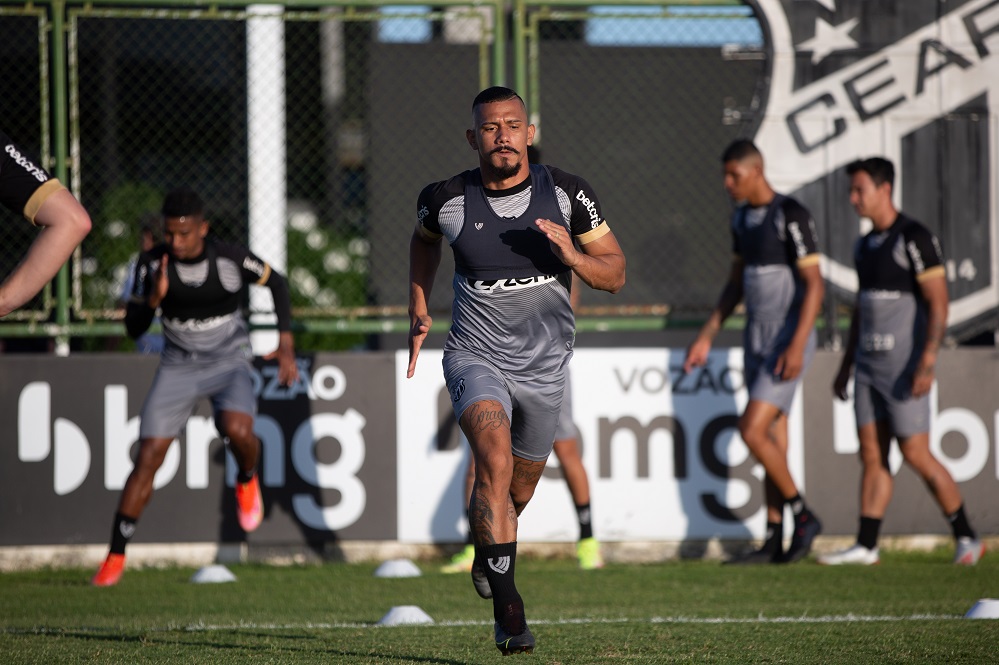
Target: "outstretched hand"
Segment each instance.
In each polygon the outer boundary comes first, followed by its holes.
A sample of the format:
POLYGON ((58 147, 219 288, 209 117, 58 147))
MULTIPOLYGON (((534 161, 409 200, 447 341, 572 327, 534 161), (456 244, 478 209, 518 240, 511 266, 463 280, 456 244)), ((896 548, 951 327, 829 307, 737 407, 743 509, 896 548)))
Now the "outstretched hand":
POLYGON ((411 325, 409 336, 409 362, 407 370, 407 378, 411 378, 415 373, 415 369, 418 356, 423 343, 432 325, 432 318, 428 313, 420 316, 415 317, 411 325))

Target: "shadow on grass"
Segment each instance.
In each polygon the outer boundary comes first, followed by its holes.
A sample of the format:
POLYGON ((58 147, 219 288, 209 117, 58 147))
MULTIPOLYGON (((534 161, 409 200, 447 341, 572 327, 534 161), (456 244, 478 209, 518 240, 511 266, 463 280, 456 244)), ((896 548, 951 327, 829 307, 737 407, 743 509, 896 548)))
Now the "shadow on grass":
POLYGON ((358 662, 368 659, 379 661, 396 661, 412 663, 427 663, 439 665, 468 665, 466 660, 378 652, 374 650, 360 651, 346 649, 326 648, 309 649, 290 645, 275 645, 274 640, 288 641, 319 640, 324 638, 313 635, 291 634, 283 635, 270 632, 239 632, 240 637, 269 640, 268 644, 234 643, 216 640, 208 640, 198 641, 166 638, 183 633, 183 629, 153 634, 148 633, 126 634, 103 631, 70 630, 18 631, 23 634, 42 635, 61 638, 71 638, 89 642, 130 643, 141 645, 145 648, 156 645, 165 646, 183 646, 197 649, 208 647, 213 649, 239 651, 298 653, 334 657, 338 656, 358 662))

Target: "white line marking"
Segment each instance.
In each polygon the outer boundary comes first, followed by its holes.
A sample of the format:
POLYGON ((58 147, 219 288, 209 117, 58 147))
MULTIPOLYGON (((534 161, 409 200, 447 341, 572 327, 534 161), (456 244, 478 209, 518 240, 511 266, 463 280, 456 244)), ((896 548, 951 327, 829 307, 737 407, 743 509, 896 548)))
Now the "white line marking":
MULTIPOLYGON (((548 620, 531 620, 530 625, 573 625, 650 623, 655 624, 815 624, 830 623, 944 621, 962 619, 964 615, 928 614, 918 614, 899 616, 845 614, 847 615, 752 617, 682 617, 614 618, 571 618, 548 620)), ((232 624, 211 624, 197 622, 192 624, 154 627, 135 626, 99 627, 90 626, 74 627, 1 628, 0 634, 39 634, 77 632, 105 632, 109 630, 133 629, 149 632, 171 632, 175 631, 196 632, 253 630, 324 630, 378 628, 390 628, 394 626, 381 626, 374 623, 355 623, 343 622, 321 623, 261 623, 243 622, 232 624)), ((416 627, 435 626, 453 627, 470 626, 491 626, 493 621, 440 621, 433 624, 398 624, 402 626, 416 627)))

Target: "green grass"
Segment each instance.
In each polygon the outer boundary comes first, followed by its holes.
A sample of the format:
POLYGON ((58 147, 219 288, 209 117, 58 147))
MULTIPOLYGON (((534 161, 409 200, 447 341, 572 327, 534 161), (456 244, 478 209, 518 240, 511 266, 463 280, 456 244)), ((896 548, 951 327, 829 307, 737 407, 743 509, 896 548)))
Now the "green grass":
MULTIPOLYGON (((999 556, 987 556, 975 569, 952 566, 947 550, 929 553, 885 552, 880 566, 869 568, 826 568, 807 562, 784 567, 728 567, 705 561, 681 561, 650 565, 611 565, 600 571, 580 572, 572 562, 521 558, 517 564, 518 582, 538 644, 530 663, 990 663, 999 660, 999 620, 972 620, 961 618, 978 599, 999 596, 999 556)), ((495 662, 501 657, 491 641, 491 604, 476 597, 467 576, 436 573, 441 562, 421 562, 423 577, 390 579, 373 577, 375 564, 333 564, 297 567, 229 566, 239 580, 230 584, 190 584, 192 568, 129 570, 117 588, 89 588, 90 570, 51 570, 0 574, 0 663, 412 663, 446 665, 495 662), (393 606, 418 605, 434 619, 434 625, 379 627, 375 625, 393 606)))

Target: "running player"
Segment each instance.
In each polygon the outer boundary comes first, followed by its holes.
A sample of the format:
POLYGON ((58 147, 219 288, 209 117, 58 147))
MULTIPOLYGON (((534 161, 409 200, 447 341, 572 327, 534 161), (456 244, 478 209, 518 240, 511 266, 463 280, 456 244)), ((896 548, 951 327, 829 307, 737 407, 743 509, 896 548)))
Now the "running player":
POLYGON ((0 203, 42 229, 30 247, 22 262, 0 283, 0 317, 7 315, 31 299, 52 279, 91 229, 91 218, 76 199, 57 179, 53 178, 0 129, 0 203))
POLYGON ((202 198, 191 189, 183 188, 170 192, 163 202, 164 243, 141 255, 136 268, 135 285, 124 319, 129 336, 136 338, 147 330, 157 309, 161 310, 165 344, 158 369, 140 416, 140 447, 137 461, 124 486, 113 524, 110 552, 91 582, 96 586, 116 585, 124 571, 125 549, 152 494, 154 477, 174 439, 178 436, 200 398, 211 398, 216 426, 237 463, 236 498, 239 523, 247 533, 257 528, 263 519, 263 504, 256 470, 261 443, 253 431, 257 402, 253 389, 251 369, 252 355, 247 327, 240 310, 242 291, 248 282, 269 287, 273 296, 279 331, 279 347, 265 358, 279 360, 279 381, 289 386, 298 376, 290 324, 290 299, 285 278, 244 247, 220 243, 208 238, 209 222, 205 219, 202 198))
POLYGON ((855 245, 855 264, 860 284, 846 350, 832 388, 835 396, 846 401, 851 370, 856 366, 854 404, 862 465, 860 526, 855 546, 819 557, 819 563, 830 565, 849 564, 871 565, 879 563, 878 537, 883 518, 892 495, 893 479, 887 461, 892 438, 896 439, 905 461, 921 476, 949 522, 957 545, 954 564, 975 565, 985 551, 968 521, 959 488, 945 467, 932 455, 929 446, 930 407, 929 394, 934 378, 938 350, 945 334, 949 300, 944 266, 937 238, 924 226, 896 209, 892 201, 894 166, 884 158, 874 157, 849 164, 850 201, 859 216, 869 218, 874 228, 855 245))
POLYGON ((625 260, 617 240, 602 217, 596 195, 583 179, 549 166, 529 164, 525 153, 536 135, 522 98, 509 88, 495 87, 482 91, 472 103, 473 128, 466 131, 466 140, 478 154, 479 167, 425 187, 418 198, 416 227, 410 243, 410 353, 407 377, 414 376, 419 351, 432 324, 427 305, 441 255, 441 238, 446 237, 454 253, 452 324, 444 349, 444 373, 457 419, 470 445, 475 464, 475 480, 469 507, 470 525, 477 553, 471 576, 480 596, 493 599, 495 644, 503 654, 533 651, 536 642, 527 625, 523 601, 514 582, 518 517, 531 498, 552 449, 565 380, 565 369, 574 348, 574 319, 568 296, 572 271, 590 287, 617 293, 625 282, 625 260))
POLYGON ((741 436, 766 473, 767 530, 763 547, 728 561, 741 564, 790 563, 805 557, 822 526, 807 507, 789 471, 786 458, 788 441, 787 419, 797 387, 817 347, 814 323, 821 308, 824 294, 814 222, 808 210, 792 198, 776 193, 765 178, 763 155, 750 140, 737 140, 728 146, 722 156, 725 189, 733 201, 739 202, 731 220, 734 254, 730 275, 714 310, 687 351, 684 372, 705 364, 714 338, 738 303, 744 299, 747 319, 744 334, 744 369, 750 400, 737 425, 741 436), (795 524, 788 552, 782 552, 783 512, 785 503, 791 506, 795 524))

